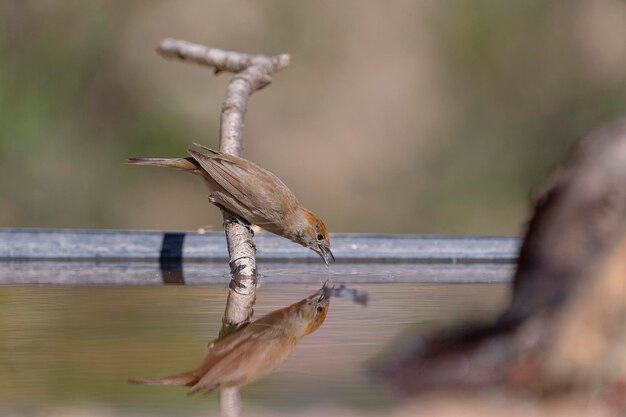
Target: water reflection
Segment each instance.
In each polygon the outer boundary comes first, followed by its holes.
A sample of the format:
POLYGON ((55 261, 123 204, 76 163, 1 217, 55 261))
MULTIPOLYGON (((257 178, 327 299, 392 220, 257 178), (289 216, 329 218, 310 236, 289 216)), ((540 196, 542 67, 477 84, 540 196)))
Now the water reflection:
MULTIPOLYGON (((218 335, 228 288, 224 279, 222 285, 170 286, 114 286, 104 287, 50 286, 38 287, 0 286, 0 415, 48 417, 56 409, 73 407, 84 411, 84 407, 112 410, 106 416, 146 415, 163 416, 215 415, 219 413, 215 395, 190 400, 178 390, 171 387, 130 386, 125 382, 129 376, 162 375, 194 366, 206 353, 207 335, 218 335)), ((370 378, 367 371, 371 360, 378 357, 400 333, 411 327, 425 331, 452 325, 459 321, 492 319, 504 305, 508 291, 507 284, 432 284, 383 283, 379 284, 350 284, 349 287, 369 293, 368 308, 359 307, 344 298, 333 299, 324 324, 315 332, 301 341, 291 355, 268 376, 242 389, 246 413, 255 414, 264 410, 269 416, 280 410, 301 410, 308 407, 338 404, 350 408, 386 407, 391 401, 383 389, 370 378)), ((262 281, 257 292, 256 315, 261 316, 315 291, 320 287, 306 284, 267 283, 262 281)), ((350 276, 333 277, 333 282, 350 282, 350 276)), ((74 415, 89 415, 75 411, 74 415)))
POLYGON ((217 339, 209 344, 208 352, 199 367, 187 372, 160 378, 152 378, 130 379, 130 383, 154 385, 181 385, 191 387, 190 394, 201 391, 210 392, 217 389, 239 387, 263 377, 279 364, 285 360, 302 338, 318 329, 325 320, 329 306, 329 300, 333 289, 329 287, 327 281, 321 289, 311 296, 289 306, 272 312, 240 329, 217 339))
POLYGON ((183 251, 183 246, 185 237, 185 233, 164 233, 159 259, 159 265, 161 272, 162 279, 164 284, 184 284, 185 282, 183 271, 182 257, 183 251))

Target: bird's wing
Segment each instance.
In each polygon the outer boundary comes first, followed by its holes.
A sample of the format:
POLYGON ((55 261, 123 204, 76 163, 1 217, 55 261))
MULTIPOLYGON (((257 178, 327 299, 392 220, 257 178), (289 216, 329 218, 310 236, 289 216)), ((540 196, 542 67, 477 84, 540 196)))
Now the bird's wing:
POLYGON ((276 222, 280 221, 285 214, 295 209, 299 205, 296 197, 280 179, 268 171, 248 161, 228 155, 221 154, 207 155, 190 150, 190 154, 216 183, 227 193, 242 204, 250 213, 238 213, 248 220, 263 226, 263 221, 276 222))
POLYGON ((230 352, 237 347, 238 344, 250 338, 247 333, 243 333, 241 337, 237 337, 233 334, 217 340, 210 344, 208 351, 200 365, 196 369, 189 371, 164 377, 148 378, 133 378, 128 380, 128 383, 154 385, 180 385, 193 386, 214 366, 218 363, 230 352))
POLYGON ((238 345, 249 340, 255 340, 267 338, 275 338, 284 335, 283 314, 283 309, 268 314, 240 329, 234 332, 213 340, 208 347, 210 355, 220 356, 237 348, 238 345))
MULTIPOLYGON (((248 382, 250 378, 257 379, 264 368, 263 359, 264 355, 270 360, 276 361, 276 352, 281 352, 286 349, 277 349, 279 340, 284 340, 284 329, 282 325, 283 309, 268 314, 238 331, 217 339, 210 343, 207 353, 202 362, 196 369, 189 371, 164 377, 150 378, 137 378, 129 379, 128 382, 136 384, 161 385, 185 385, 193 387, 190 393, 201 391, 210 391, 221 386, 236 386, 248 382), (245 369, 248 365, 249 369, 245 369)), ((292 349, 288 348, 285 354, 285 358, 292 349)), ((270 366, 266 368, 268 371, 274 366, 270 366)))
POLYGON ((227 353, 218 361, 212 364, 190 390, 190 394, 202 391, 209 392, 216 389, 243 385, 253 381, 265 375, 286 358, 296 345, 282 338, 248 338, 227 353))

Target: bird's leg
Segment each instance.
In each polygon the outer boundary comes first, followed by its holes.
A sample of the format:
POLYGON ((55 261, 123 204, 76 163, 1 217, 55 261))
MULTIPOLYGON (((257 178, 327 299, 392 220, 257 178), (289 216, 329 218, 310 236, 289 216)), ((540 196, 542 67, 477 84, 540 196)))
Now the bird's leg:
POLYGON ((224 217, 224 221, 230 223, 236 223, 241 225, 247 228, 250 232, 253 238, 254 236, 254 231, 251 226, 251 224, 247 220, 232 212, 220 205, 216 204, 219 208, 223 210, 223 212, 229 214, 224 217))
POLYGON ((237 223, 247 228, 251 233, 254 237, 254 232, 251 227, 251 223, 245 219, 229 210, 221 204, 217 198, 211 193, 208 197, 209 202, 214 205, 221 209, 225 213, 229 214, 224 219, 225 222, 233 223, 237 223))
POLYGON ((228 218, 226 221, 233 223, 237 223, 250 229, 253 234, 255 234, 254 233, 251 228, 251 224, 245 219, 234 213, 226 209, 222 208, 224 211, 228 212, 230 216, 228 218))

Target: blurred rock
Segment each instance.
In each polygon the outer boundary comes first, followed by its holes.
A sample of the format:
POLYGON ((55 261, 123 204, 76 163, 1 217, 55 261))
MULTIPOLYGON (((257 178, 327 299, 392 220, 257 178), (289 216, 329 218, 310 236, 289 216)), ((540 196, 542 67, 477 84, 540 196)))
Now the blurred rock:
POLYGON ((626 327, 623 322, 626 315, 626 119, 621 119, 594 132, 574 150, 564 165, 557 170, 537 199, 533 217, 529 224, 514 280, 510 305, 494 323, 486 326, 467 326, 423 337, 411 347, 404 346, 405 354, 385 369, 402 392, 422 393, 434 388, 506 389, 510 396, 528 392, 539 395, 543 399, 570 396, 572 403, 593 395, 595 399, 620 409, 625 405, 621 395, 626 377, 626 327))

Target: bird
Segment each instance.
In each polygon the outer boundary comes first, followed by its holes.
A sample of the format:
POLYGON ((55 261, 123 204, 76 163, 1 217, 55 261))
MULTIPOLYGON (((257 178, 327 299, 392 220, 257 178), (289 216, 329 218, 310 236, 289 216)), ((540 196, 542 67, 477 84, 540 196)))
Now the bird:
POLYGON ((189 157, 177 158, 129 158, 126 163, 136 165, 146 165, 171 168, 188 172, 200 176, 209 190, 209 201, 220 208, 235 214, 251 224, 254 224, 270 232, 286 238, 314 251, 321 256, 326 265, 335 260, 330 248, 330 240, 326 227, 320 218, 300 204, 293 192, 274 174, 246 159, 216 151, 202 145, 193 144, 209 153, 201 153, 188 148, 189 157))
POLYGON ((143 378, 129 379, 128 382, 135 384, 160 385, 177 385, 190 387, 189 395, 201 392, 209 393, 216 390, 243 386, 264 376, 286 359, 302 338, 318 329, 326 318, 333 289, 326 281, 320 290, 309 297, 282 309, 278 309, 234 332, 221 337, 208 344, 208 352, 199 366, 193 370, 161 378, 143 378))

